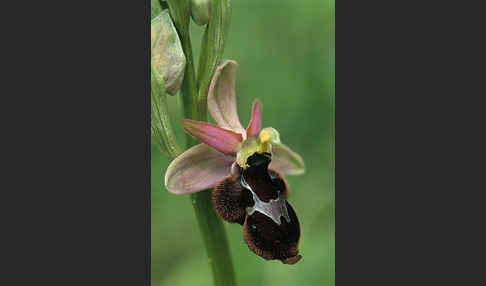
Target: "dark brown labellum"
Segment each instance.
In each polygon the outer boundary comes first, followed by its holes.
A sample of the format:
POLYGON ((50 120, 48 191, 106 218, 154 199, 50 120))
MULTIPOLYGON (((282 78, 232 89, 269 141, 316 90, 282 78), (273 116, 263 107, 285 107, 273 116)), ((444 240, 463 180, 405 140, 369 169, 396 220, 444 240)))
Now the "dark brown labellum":
POLYGON ((255 153, 247 159, 247 166, 244 170, 238 167, 238 169, 215 186, 212 196, 213 205, 218 215, 226 221, 243 225, 244 238, 250 250, 267 260, 279 259, 286 264, 295 264, 301 259, 298 249, 300 234, 300 226, 294 210, 286 200, 288 195, 288 184, 280 174, 272 170, 267 170, 271 160, 270 153, 259 154, 255 153))
POLYGON ((251 250, 258 255, 268 260, 278 259, 287 264, 295 264, 301 257, 299 254, 298 246, 300 235, 300 226, 293 208, 287 202, 286 205, 290 219, 290 223, 283 219, 280 225, 276 224, 272 219, 265 215, 257 212, 247 217, 243 226, 244 232, 244 238, 250 249, 251 250))

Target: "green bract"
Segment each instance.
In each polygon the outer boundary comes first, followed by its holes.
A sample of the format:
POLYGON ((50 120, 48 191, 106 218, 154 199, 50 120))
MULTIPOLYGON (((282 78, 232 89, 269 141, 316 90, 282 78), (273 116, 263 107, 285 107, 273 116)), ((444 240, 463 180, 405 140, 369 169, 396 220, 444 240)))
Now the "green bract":
POLYGON ((175 95, 180 88, 184 75, 186 60, 176 29, 173 24, 170 16, 168 10, 165 10, 151 21, 151 63, 155 71, 160 74, 164 82, 166 92, 171 95, 175 95))

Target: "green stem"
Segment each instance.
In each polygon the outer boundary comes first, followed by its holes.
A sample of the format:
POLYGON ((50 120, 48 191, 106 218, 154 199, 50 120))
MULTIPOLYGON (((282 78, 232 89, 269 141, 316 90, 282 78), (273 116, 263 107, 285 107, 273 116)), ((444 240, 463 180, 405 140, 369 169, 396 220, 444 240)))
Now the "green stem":
MULTIPOLYGON (((211 197, 211 190, 205 190, 191 195, 191 200, 201 232, 213 274, 215 286, 236 286, 235 276, 225 230, 222 220, 217 216, 212 206, 211 197)), ((186 57, 186 68, 181 90, 185 118, 201 121, 207 121, 207 103, 206 96, 197 96, 202 90, 197 88, 202 84, 196 80, 189 30, 190 14, 190 0, 167 0, 170 12, 181 40, 183 50, 186 57)), ((224 47, 223 43, 229 22, 230 8, 229 0, 211 0, 212 11, 210 15, 211 19, 208 28, 212 31, 210 40, 216 44, 217 48, 206 49, 207 53, 200 56, 210 58, 204 73, 204 83, 208 83, 216 65, 219 61, 224 47)), ((187 134, 186 139, 187 149, 199 143, 199 142, 187 134)), ((207 93, 206 87, 201 93, 207 93)))
MULTIPOLYGON (((184 110, 184 117, 187 118, 202 121, 207 121, 207 100, 202 101, 197 99, 197 88, 194 64, 192 53, 192 48, 190 39, 188 35, 184 35, 181 40, 183 48, 184 53, 186 57, 186 66, 184 79, 182 85, 182 99, 184 110)), ((188 148, 197 144, 199 142, 188 134, 186 134, 187 144, 188 148)))
POLYGON ((212 269, 214 281, 214 285, 219 286, 231 286, 236 285, 235 277, 225 229, 221 219, 216 215, 211 202, 211 190, 205 190, 191 195, 191 199, 205 244, 210 265, 212 269))
MULTIPOLYGON (((216 214, 213 208, 211 200, 211 190, 206 190, 191 195, 191 200, 205 245, 210 265, 213 273, 214 285, 219 286, 232 286, 236 284, 232 261, 226 234, 222 220, 216 214)), ((207 121, 207 105, 206 98, 198 98, 197 93, 197 89, 191 43, 188 35, 182 36, 182 43, 186 59, 186 64, 185 77, 182 86, 182 96, 185 118, 201 121, 207 121)), ((199 142, 187 134, 186 139, 187 149, 199 143, 199 142)))

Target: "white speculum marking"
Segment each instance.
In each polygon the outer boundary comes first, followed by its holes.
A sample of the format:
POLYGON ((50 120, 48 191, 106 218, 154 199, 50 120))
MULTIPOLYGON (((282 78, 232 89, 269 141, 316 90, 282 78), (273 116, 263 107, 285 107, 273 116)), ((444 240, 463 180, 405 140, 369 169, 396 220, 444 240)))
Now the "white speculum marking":
POLYGON ((253 207, 248 207, 247 210, 248 215, 250 215, 257 211, 265 215, 273 220, 277 225, 281 225, 281 215, 285 218, 288 223, 290 223, 290 217, 289 217, 286 205, 286 200, 282 197, 282 192, 278 192, 278 199, 272 199, 268 202, 261 201, 245 180, 243 176, 241 176, 241 183, 243 187, 247 189, 252 193, 253 199, 255 203, 253 207))

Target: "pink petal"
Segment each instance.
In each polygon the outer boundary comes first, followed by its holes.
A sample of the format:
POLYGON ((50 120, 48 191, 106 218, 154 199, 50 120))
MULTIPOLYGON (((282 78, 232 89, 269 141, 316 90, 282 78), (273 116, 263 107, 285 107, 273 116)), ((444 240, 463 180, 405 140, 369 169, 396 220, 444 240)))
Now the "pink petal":
POLYGON ((188 194, 208 189, 213 187, 224 177, 230 174, 231 166, 234 161, 234 157, 227 156, 219 152, 204 144, 199 144, 189 149, 180 155, 171 162, 165 174, 165 185, 168 191, 175 194, 188 194))
POLYGON ((303 160, 301 156, 293 151, 288 147, 283 144, 272 144, 272 159, 269 168, 277 171, 285 175, 298 175, 304 173, 305 169, 305 165, 303 160))
POLYGON ((204 143, 223 153, 227 155, 233 155, 236 153, 238 146, 243 139, 241 134, 204 122, 196 121, 186 119, 182 121, 184 129, 190 134, 204 143))
POLYGON ((247 138, 251 137, 252 136, 257 136, 261 129, 261 105, 258 99, 256 99, 253 104, 253 107, 251 120, 246 130, 247 138))
POLYGON ((237 111, 236 97, 235 92, 235 83, 236 79, 237 63, 231 60, 226 60, 219 66, 217 68, 214 74, 209 88, 207 101, 208 103, 208 109, 215 122, 221 127, 226 128, 238 133, 245 134, 245 130, 241 125, 237 111))

